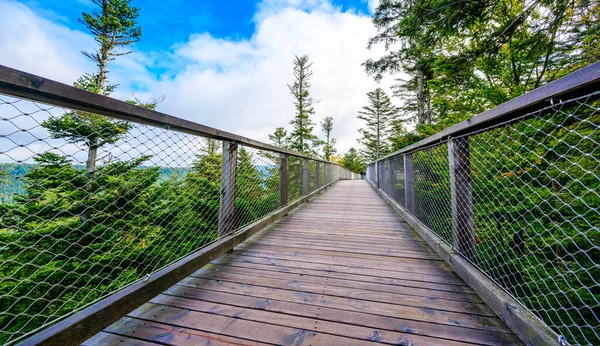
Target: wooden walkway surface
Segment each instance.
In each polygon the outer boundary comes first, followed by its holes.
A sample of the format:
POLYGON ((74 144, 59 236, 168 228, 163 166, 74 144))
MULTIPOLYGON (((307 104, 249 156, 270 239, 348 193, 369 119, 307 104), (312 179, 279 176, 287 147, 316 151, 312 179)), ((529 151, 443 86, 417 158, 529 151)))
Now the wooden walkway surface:
POLYGON ((221 257, 182 281, 89 340, 85 344, 151 345, 156 344, 202 345, 253 345, 262 344, 295 345, 366 345, 378 343, 397 345, 451 345, 474 344, 497 345, 519 344, 519 340, 427 244, 403 222, 366 182, 357 180, 339 182, 315 199, 300 207, 266 230, 259 233, 227 255, 221 257))

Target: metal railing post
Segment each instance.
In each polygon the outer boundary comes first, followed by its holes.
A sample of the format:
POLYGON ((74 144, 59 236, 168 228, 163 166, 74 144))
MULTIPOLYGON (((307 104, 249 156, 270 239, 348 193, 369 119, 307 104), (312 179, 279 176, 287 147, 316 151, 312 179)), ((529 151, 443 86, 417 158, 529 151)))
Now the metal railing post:
POLYGON ((383 187, 383 183, 385 178, 384 166, 384 162, 385 161, 381 160, 377 162, 378 169, 377 186, 380 191, 383 187))
POLYGON ((395 181, 394 162, 394 158, 389 158, 388 161, 388 195, 389 195, 391 199, 396 200, 395 193, 395 181))
POLYGON ((218 225, 218 237, 220 238, 232 232, 234 227, 235 207, 235 188, 237 164, 237 159, 238 145, 234 143, 223 142, 222 151, 222 171, 220 193, 220 203, 218 225))
POLYGON ((285 206, 288 202, 288 156, 285 154, 280 154, 280 165, 279 169, 280 177, 279 198, 280 202, 280 206, 285 206))
POLYGON ((469 144, 467 136, 450 139, 448 143, 451 193, 452 229, 454 245, 455 249, 472 262, 476 260, 472 193, 469 144))
POLYGON ((308 159, 305 158, 303 161, 303 196, 307 195, 308 193, 308 178, 309 174, 308 163, 308 159))
POLYGON ((315 190, 316 189, 320 188, 320 163, 318 160, 316 163, 315 186, 315 190))
POLYGON ((404 154, 404 172, 405 194, 405 205, 407 210, 413 215, 415 211, 414 194, 414 170, 412 153, 404 154))

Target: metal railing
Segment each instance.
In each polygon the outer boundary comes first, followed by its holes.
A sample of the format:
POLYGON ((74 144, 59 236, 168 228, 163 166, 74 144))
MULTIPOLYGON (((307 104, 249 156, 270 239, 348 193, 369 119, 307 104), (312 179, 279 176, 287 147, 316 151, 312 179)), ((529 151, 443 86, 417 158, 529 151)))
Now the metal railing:
POLYGON ((0 258, 2 265, 0 280, 0 344, 14 343, 134 283, 149 279, 157 271, 222 238, 339 179, 353 179, 355 175, 335 164, 77 89, 25 73, 0 66, 0 258))
POLYGON ((600 63, 596 63, 424 140, 369 164, 367 170, 367 179, 419 223, 439 237, 556 332, 563 343, 600 345, 600 201, 600 63))

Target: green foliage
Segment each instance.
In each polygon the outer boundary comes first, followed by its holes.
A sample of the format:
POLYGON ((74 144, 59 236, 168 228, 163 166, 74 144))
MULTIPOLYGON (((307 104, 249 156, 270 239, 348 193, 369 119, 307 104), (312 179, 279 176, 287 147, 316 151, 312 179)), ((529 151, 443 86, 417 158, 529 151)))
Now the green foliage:
POLYGON ((273 145, 283 148, 286 148, 288 144, 287 139, 287 131, 282 127, 277 127, 274 132, 273 134, 269 134, 268 137, 271 141, 273 145))
MULTIPOLYGON (((472 136, 470 141, 478 262, 485 271, 573 343, 598 344, 597 335, 588 327, 597 325, 597 313, 593 310, 600 298, 594 279, 600 259, 592 244, 597 244, 597 213, 592 212, 597 203, 598 178, 591 173, 598 169, 597 133, 598 121, 596 101, 593 106, 566 107, 546 117, 536 118, 472 136)), ((393 150, 397 150, 565 75, 600 59, 600 3, 596 1, 524 1, 382 0, 372 16, 378 32, 369 42, 369 46, 383 45, 388 53, 380 59, 364 62, 365 70, 376 78, 402 73, 406 75, 394 88, 395 96, 402 98, 401 121, 394 122, 389 140, 393 150), (405 120, 416 121, 416 131, 406 131, 405 120)), ((419 173, 415 178, 416 209, 419 219, 447 240, 451 242, 447 158, 442 145, 439 154, 432 148, 413 154, 415 168, 419 173)), ((395 188, 402 188, 400 181, 395 188)))
POLYGON ((313 133, 315 123, 312 121, 311 117, 314 113, 313 105, 315 101, 310 95, 309 90, 310 86, 310 79, 313 73, 311 69, 312 65, 307 55, 294 58, 294 74, 295 80, 293 85, 288 85, 290 92, 295 99, 294 104, 296 109, 296 113, 294 119, 290 121, 292 128, 288 138, 288 144, 289 148, 295 151, 306 154, 316 154, 316 150, 320 143, 319 139, 313 133))
POLYGON ((359 155, 358 151, 354 148, 350 148, 347 153, 344 154, 343 161, 343 166, 349 170, 356 173, 366 172, 366 163, 364 159, 359 155))
POLYGON ((390 98, 380 87, 372 91, 367 93, 369 101, 369 105, 363 107, 363 110, 359 111, 358 119, 364 120, 366 123, 365 127, 359 130, 361 137, 358 142, 363 146, 361 152, 362 156, 368 161, 373 161, 386 154, 391 150, 388 143, 390 132, 390 124, 398 118, 398 109, 391 102, 390 98))
POLYGON ((114 60, 115 57, 131 53, 131 51, 120 51, 120 49, 126 48, 130 45, 140 40, 142 32, 136 21, 139 15, 139 9, 135 7, 130 6, 130 0, 92 0, 97 10, 91 13, 83 12, 80 21, 94 37, 98 45, 98 49, 94 52, 81 52, 86 56, 96 63, 98 68, 98 72, 95 76, 97 85, 101 94, 106 94, 107 64, 109 60, 114 60))
POLYGON ((323 151, 324 149, 324 154, 323 158, 326 160, 330 160, 332 155, 336 154, 335 144, 337 139, 331 137, 331 133, 333 129, 333 117, 327 115, 321 123, 322 130, 325 134, 326 139, 323 144, 324 146, 323 151))

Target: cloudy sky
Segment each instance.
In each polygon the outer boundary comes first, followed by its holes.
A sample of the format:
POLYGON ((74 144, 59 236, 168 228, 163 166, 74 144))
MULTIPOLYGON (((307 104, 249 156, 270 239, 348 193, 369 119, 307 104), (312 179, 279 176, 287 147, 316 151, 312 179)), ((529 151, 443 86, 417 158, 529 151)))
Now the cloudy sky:
MULTIPOLYGON (((267 142, 267 135, 279 126, 288 128, 294 112, 291 96, 285 84, 293 83, 292 68, 294 55, 308 54, 313 62, 312 96, 321 101, 315 107, 316 113, 313 120, 318 123, 326 116, 334 116, 334 137, 338 139, 337 151, 344 152, 356 143, 360 122, 356 117, 358 111, 366 102, 366 93, 379 85, 365 74, 360 64, 369 57, 376 58, 383 53, 381 49, 366 50, 367 40, 376 32, 369 18, 375 0, 264 0, 259 2, 248 0, 203 0, 199 1, 179 0, 166 1, 132 0, 133 5, 141 8, 139 23, 143 30, 142 40, 133 46, 133 53, 110 63, 109 80, 120 85, 113 97, 125 100, 134 92, 139 99, 147 100, 165 95, 166 100, 159 105, 159 111, 267 142)), ((81 54, 81 50, 94 50, 95 43, 78 19, 83 11, 92 11, 91 0, 46 0, 18 2, 10 0, 0 0, 0 33, 0 64, 70 84, 81 74, 94 71, 93 63, 81 54)), ((379 84, 388 90, 392 79, 379 84)), ((315 126, 315 132, 322 137, 320 126, 315 126)))

